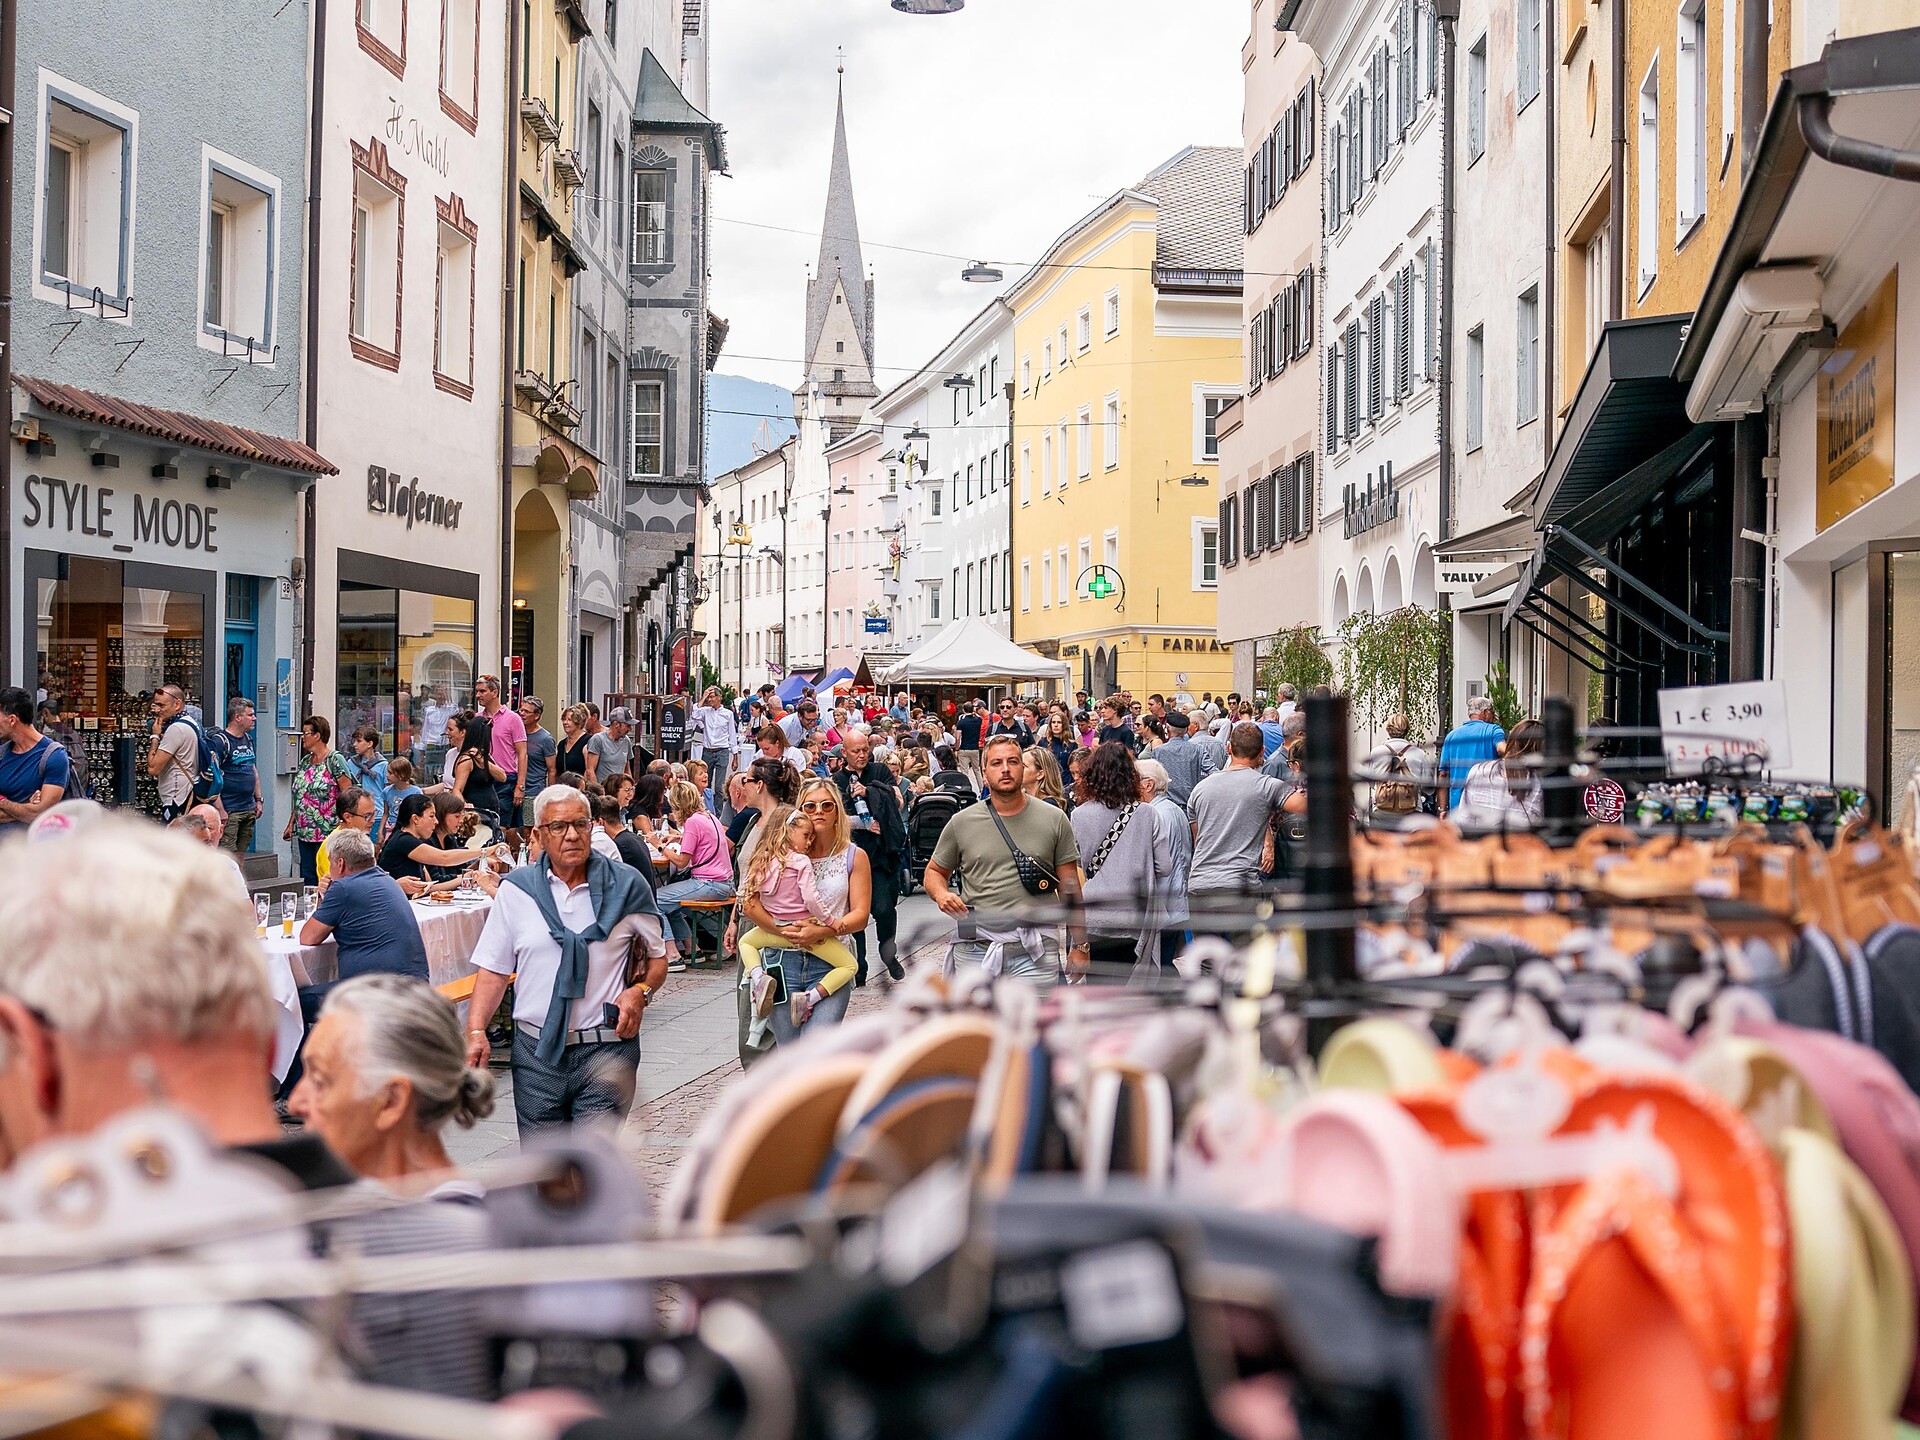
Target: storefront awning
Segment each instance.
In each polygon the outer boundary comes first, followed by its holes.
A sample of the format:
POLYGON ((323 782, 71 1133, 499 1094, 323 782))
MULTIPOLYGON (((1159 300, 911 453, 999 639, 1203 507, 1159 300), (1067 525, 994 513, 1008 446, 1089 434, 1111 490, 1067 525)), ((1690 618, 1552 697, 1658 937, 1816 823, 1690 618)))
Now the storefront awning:
POLYGON ((1920 28, 1832 40, 1817 61, 1786 71, 1773 99, 1736 211, 1675 366, 1676 379, 1691 387, 1695 413, 1755 411, 1769 391, 1788 398, 1809 379, 1834 343, 1829 321, 1853 314, 1877 286, 1914 225, 1920 194, 1911 174, 1893 174, 1920 149, 1920 113, 1914 104, 1920 85, 1920 28), (1811 314, 1776 315, 1753 281, 1778 278, 1790 269, 1813 274, 1818 303, 1811 314))
POLYGON ((35 377, 16 374, 13 383, 49 414, 83 424, 124 430, 183 447, 234 457, 252 463, 306 475, 338 474, 338 468, 313 449, 297 441, 175 410, 166 410, 35 377))
POLYGON ((1638 627, 1661 647, 1710 657, 1728 635, 1704 625, 1607 555, 1607 545, 1629 527, 1661 489, 1706 458, 1714 442, 1713 426, 1693 424, 1686 415, 1684 387, 1672 378, 1672 367, 1684 337, 1687 316, 1609 322, 1585 375, 1532 506, 1533 549, 1514 576, 1502 610, 1503 626, 1520 626, 1586 664, 1598 662, 1647 668, 1657 664, 1625 647, 1582 608, 1585 595, 1603 601, 1609 613, 1638 627), (1550 587, 1564 580, 1569 588, 1557 597, 1550 587))

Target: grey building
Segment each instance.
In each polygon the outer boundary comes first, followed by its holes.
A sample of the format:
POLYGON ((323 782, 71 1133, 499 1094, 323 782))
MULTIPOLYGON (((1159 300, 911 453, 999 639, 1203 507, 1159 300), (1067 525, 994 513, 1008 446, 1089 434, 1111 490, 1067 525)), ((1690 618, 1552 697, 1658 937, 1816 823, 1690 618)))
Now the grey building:
MULTIPOLYGON (((257 829, 264 848, 284 813, 285 736, 301 718, 292 708, 296 517, 305 489, 334 468, 302 442, 302 267, 307 149, 308 18, 304 7, 237 7, 228 0, 187 8, 104 0, 80 22, 67 6, 20 6, 14 79, 10 466, 0 578, 0 675, 47 689, 97 758, 110 756, 114 731, 146 732, 148 698, 163 682, 179 683, 217 726, 233 693, 257 702, 265 814, 257 829)), ((92 767, 97 785, 112 781, 112 761, 92 767)))
POLYGON ((726 324, 708 313, 711 178, 727 167, 722 130, 689 100, 682 85, 704 91, 705 6, 688 5, 682 13, 688 67, 677 81, 651 48, 641 59, 631 130, 632 203, 627 340, 629 441, 624 457, 625 593, 632 605, 630 668, 635 687, 657 693, 685 687, 693 659, 692 633, 696 567, 696 509, 703 491, 705 380, 724 342, 726 324))

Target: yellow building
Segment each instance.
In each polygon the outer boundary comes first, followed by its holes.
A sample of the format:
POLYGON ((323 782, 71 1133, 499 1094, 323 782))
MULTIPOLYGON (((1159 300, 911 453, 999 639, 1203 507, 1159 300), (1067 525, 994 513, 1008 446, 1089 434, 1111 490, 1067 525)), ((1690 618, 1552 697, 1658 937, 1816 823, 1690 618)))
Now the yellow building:
POLYGON ((1013 637, 1017 642, 1073 663, 1076 687, 1097 699, 1120 688, 1138 697, 1228 690, 1232 656, 1216 639, 1218 411, 1240 393, 1244 165, 1240 149, 1189 147, 1075 224, 1010 292, 1014 329, 1013 637))
POLYGON ((572 239, 572 197, 586 179, 572 133, 579 44, 589 31, 579 0, 522 4, 514 15, 519 122, 511 139, 520 221, 516 244, 510 253, 513 317, 508 343, 515 405, 511 437, 513 556, 510 650, 522 662, 524 691, 548 698, 565 694, 568 624, 566 579, 571 564, 569 498, 589 498, 599 491, 596 462, 570 438, 582 419, 572 368, 572 284, 585 265, 572 239))

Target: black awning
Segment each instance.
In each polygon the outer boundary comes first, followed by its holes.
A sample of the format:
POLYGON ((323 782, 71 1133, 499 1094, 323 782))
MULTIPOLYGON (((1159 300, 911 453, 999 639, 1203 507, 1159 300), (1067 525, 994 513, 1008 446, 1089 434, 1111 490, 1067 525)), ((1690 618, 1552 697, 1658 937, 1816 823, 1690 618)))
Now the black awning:
POLYGON ((1608 322, 1587 370, 1531 508, 1535 529, 1566 522, 1573 512, 1610 494, 1620 482, 1695 429, 1685 412, 1686 388, 1671 377, 1690 317, 1684 315, 1608 322))

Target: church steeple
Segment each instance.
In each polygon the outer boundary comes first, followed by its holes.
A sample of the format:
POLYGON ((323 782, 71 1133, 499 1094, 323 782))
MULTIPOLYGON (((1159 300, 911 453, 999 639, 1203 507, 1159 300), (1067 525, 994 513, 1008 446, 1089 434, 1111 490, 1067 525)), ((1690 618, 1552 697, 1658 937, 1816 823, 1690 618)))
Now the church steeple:
POLYGON ((867 277, 860 241, 847 138, 842 64, 837 101, 834 141, 818 263, 808 285, 805 351, 809 380, 835 388, 829 393, 848 398, 870 398, 879 392, 873 384, 873 284, 867 277))

